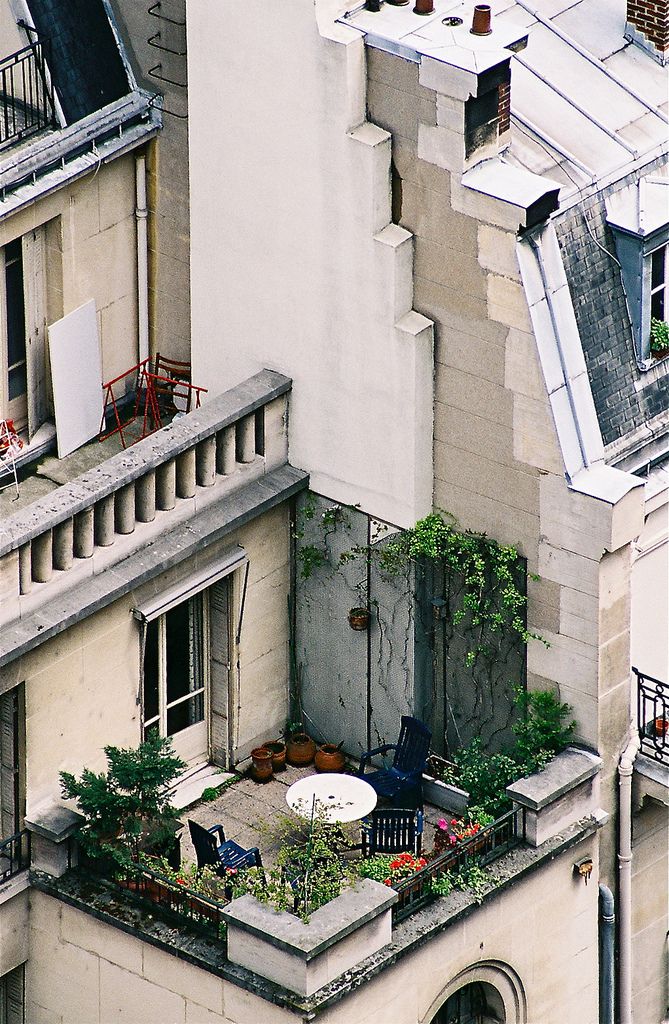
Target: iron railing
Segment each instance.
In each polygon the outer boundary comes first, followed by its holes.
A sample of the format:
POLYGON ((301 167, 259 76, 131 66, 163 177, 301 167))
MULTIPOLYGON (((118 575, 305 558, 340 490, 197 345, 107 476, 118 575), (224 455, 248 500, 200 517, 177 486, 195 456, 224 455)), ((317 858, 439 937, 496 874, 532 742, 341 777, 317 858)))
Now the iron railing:
POLYGON ((225 938, 225 923, 222 914, 226 904, 195 891, 145 867, 131 866, 121 878, 117 878, 116 882, 122 889, 150 902, 175 919, 180 923, 184 922, 213 938, 221 939, 225 938))
POLYGON ((23 830, 0 842, 0 884, 5 882, 30 866, 30 834, 27 830, 23 830))
POLYGON ((637 719, 642 753, 663 764, 669 764, 669 684, 642 673, 638 669, 632 668, 637 677, 637 719))
POLYGON ((48 40, 38 39, 13 54, 0 60, 0 147, 29 136, 55 125, 55 110, 53 93, 46 69, 46 62, 48 55, 48 40))
POLYGON ((432 890, 432 882, 447 872, 457 872, 471 864, 485 865, 497 859, 525 841, 525 808, 517 808, 508 812, 467 840, 458 843, 429 862, 423 869, 394 886, 399 898, 393 909, 393 923, 397 923, 436 898, 432 890))

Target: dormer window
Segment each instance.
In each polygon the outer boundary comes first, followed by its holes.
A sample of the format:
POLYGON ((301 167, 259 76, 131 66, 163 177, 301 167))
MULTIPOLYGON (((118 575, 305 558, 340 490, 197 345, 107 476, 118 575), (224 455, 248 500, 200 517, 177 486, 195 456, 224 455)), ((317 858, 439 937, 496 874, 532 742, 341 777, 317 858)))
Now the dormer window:
POLYGON ((649 176, 609 196, 606 201, 607 221, 612 230, 630 317, 637 361, 641 369, 649 369, 657 353, 656 344, 651 350, 651 321, 667 322, 669 314, 669 222, 666 217, 669 206, 669 179, 649 176))

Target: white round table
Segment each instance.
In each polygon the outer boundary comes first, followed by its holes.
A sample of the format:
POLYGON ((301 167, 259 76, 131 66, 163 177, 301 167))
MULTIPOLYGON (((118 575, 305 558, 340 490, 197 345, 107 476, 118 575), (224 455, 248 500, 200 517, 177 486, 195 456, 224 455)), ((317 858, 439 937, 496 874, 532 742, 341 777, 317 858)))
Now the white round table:
POLYGON ((330 823, 340 823, 351 822, 363 818, 373 810, 377 802, 377 795, 373 787, 360 778, 345 774, 331 773, 309 776, 299 780, 290 786, 285 797, 290 808, 302 817, 309 818, 314 808, 317 816, 330 823))

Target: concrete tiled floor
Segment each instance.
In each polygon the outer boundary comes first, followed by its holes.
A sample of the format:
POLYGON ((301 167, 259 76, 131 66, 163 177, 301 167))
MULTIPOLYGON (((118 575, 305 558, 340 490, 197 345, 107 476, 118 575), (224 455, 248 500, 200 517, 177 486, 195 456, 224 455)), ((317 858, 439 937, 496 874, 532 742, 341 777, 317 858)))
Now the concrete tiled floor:
MULTIPOLYGON (((264 866, 271 867, 275 861, 280 840, 272 835, 272 822, 275 828, 280 816, 289 813, 286 797, 287 790, 292 784, 300 779, 315 773, 314 765, 301 768, 289 766, 282 772, 276 774, 269 782, 262 784, 255 783, 249 776, 243 776, 224 789, 216 800, 208 802, 199 802, 179 814, 184 826, 181 844, 183 862, 195 862, 195 855, 186 823, 188 817, 206 827, 222 823, 227 838, 234 840, 246 848, 257 846, 261 853, 264 866)), ((428 850, 432 849, 434 828, 438 819, 444 815, 443 811, 426 804, 423 849, 428 850)))

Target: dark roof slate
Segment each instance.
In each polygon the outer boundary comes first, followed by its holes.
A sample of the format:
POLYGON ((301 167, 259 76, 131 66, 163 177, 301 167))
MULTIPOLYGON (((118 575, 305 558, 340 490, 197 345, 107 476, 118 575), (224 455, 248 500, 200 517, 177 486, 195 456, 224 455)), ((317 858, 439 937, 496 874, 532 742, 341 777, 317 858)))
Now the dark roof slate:
POLYGON ((130 85, 118 46, 101 0, 27 0, 35 28, 49 40, 50 50, 49 68, 68 124, 75 122, 130 92, 130 85))
MULTIPOLYGON (((599 192, 555 219, 555 227, 564 263, 603 439, 605 445, 619 440, 662 412, 669 410, 669 373, 652 382, 644 383, 645 373, 639 370, 635 358, 632 331, 619 269, 615 256, 614 238, 606 222, 604 192, 599 192)), ((652 168, 645 168, 615 184, 616 188, 648 173, 652 168)))

